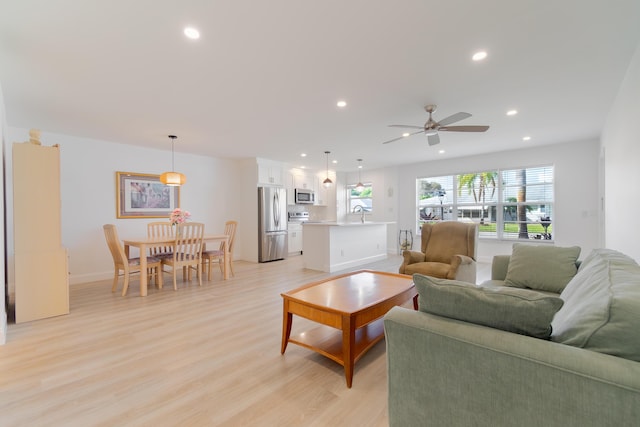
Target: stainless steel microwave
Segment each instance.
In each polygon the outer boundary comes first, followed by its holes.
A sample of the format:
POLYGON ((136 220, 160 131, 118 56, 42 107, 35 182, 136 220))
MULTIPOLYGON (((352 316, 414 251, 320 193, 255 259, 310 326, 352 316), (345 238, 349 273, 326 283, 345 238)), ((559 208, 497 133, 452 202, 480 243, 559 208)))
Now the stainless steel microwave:
POLYGON ((313 204, 315 201, 315 194, 313 190, 308 189, 294 188, 295 202, 297 204, 313 204))

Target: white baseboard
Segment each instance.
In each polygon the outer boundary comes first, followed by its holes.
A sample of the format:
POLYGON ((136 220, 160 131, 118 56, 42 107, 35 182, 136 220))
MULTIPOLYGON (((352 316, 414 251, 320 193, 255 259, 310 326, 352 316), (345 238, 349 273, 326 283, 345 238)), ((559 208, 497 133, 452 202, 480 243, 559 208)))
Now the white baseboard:
POLYGON ((346 269, 351 268, 370 263, 384 260, 387 258, 387 254, 379 254, 381 255, 376 255, 369 257, 347 262, 333 264, 329 266, 328 270, 325 269, 324 271, 334 272, 346 269))
POLYGON ((5 310, 3 308, 3 310, 0 314, 0 345, 2 345, 6 344, 7 330, 7 314, 5 310))

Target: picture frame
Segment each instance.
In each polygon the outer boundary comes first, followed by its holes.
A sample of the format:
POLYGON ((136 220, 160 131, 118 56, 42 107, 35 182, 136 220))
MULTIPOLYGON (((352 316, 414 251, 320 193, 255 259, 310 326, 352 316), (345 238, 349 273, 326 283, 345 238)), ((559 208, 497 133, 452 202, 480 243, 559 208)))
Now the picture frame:
POLYGON ((116 215, 118 219, 137 218, 167 218, 172 211, 180 206, 180 187, 177 186, 173 187, 165 185, 160 182, 160 175, 138 173, 134 172, 130 172, 116 171, 116 215))

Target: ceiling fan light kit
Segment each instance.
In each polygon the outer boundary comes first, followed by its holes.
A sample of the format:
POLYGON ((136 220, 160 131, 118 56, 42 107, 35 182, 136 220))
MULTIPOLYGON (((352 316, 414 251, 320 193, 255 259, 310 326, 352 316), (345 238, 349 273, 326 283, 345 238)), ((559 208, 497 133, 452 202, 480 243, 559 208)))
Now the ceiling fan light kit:
POLYGON ((405 133, 403 136, 383 142, 385 144, 397 141, 406 137, 420 133, 425 133, 427 137, 427 141, 430 146, 440 143, 439 135, 439 131, 470 132, 484 132, 489 129, 489 126, 472 125, 454 126, 447 126, 453 123, 463 120, 472 116, 471 114, 464 112, 459 112, 449 116, 437 122, 433 120, 432 115, 436 110, 437 106, 433 104, 428 104, 424 108, 429 115, 427 122, 423 126, 403 125, 389 125, 389 127, 394 127, 414 129, 421 129, 409 134, 405 133))
POLYGON ((184 174, 174 171, 174 143, 176 138, 177 140, 177 135, 167 135, 171 139, 172 145, 172 172, 165 172, 160 175, 160 182, 168 186, 180 186, 186 183, 186 177, 184 174))

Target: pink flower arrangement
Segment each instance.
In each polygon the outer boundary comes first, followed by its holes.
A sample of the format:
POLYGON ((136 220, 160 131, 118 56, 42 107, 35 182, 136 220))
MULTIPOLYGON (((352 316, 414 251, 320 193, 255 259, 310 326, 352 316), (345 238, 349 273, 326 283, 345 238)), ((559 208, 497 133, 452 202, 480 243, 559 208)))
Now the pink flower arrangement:
POLYGON ((175 208, 172 212, 169 217, 170 217, 170 221, 172 225, 179 224, 186 222, 190 217, 191 215, 189 211, 184 210, 184 211, 179 208, 175 208))

